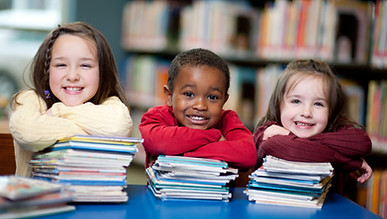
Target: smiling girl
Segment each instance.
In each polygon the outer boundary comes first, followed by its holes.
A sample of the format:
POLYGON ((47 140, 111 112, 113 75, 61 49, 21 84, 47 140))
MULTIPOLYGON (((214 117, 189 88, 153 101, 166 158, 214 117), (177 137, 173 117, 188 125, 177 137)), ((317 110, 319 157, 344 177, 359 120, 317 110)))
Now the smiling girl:
POLYGON ((40 151, 52 145, 59 139, 77 134, 90 135, 100 135, 125 137, 130 136, 132 129, 132 121, 122 85, 120 83, 116 66, 109 44, 101 33, 90 25, 80 22, 76 22, 59 26, 48 35, 41 45, 32 62, 31 69, 31 76, 33 88, 21 91, 14 96, 11 102, 12 113, 10 119, 10 129, 14 140, 16 164, 16 175, 25 176, 30 176, 31 172, 27 163, 31 158, 33 152, 40 151))
POLYGON ((258 157, 256 168, 260 167, 266 154, 287 160, 313 162, 331 162, 337 174, 341 171, 348 173, 362 183, 370 178, 372 170, 363 157, 370 153, 372 146, 370 139, 361 126, 350 120, 345 116, 345 96, 339 83, 328 64, 314 60, 295 60, 289 64, 279 78, 272 94, 267 112, 258 124, 254 136, 258 157))

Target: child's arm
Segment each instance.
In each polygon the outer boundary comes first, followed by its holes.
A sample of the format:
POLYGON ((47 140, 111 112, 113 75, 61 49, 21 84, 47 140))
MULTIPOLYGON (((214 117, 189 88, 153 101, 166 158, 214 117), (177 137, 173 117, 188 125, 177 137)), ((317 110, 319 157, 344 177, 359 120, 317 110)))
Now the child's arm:
POLYGON ((81 128, 88 134, 93 135, 118 136, 126 137, 131 135, 133 125, 132 120, 129 113, 129 109, 120 101, 118 97, 113 96, 108 98, 101 104, 97 105, 90 102, 76 106, 70 107, 66 106, 62 103, 55 103, 51 108, 51 112, 54 117, 58 117, 66 119, 76 124, 81 128))
POLYGON ((258 161, 260 166, 263 156, 272 155, 284 159, 299 161, 322 162, 331 162, 344 169, 350 171, 358 170, 362 164, 362 160, 361 158, 369 153, 371 149, 371 143, 369 138, 363 130, 354 128, 352 129, 342 129, 335 132, 322 133, 309 138, 299 138, 293 134, 287 135, 278 135, 270 138, 265 141, 262 140, 264 130, 260 130, 261 133, 255 133, 255 137, 259 136, 262 138, 256 138, 256 144, 258 147, 258 161))
POLYGON ((139 129, 144 139, 143 145, 148 154, 155 155, 165 154, 168 155, 176 155, 185 153, 185 152, 193 150, 209 143, 218 141, 221 137, 221 133, 219 130, 215 129, 204 130, 188 128, 189 127, 178 126, 177 122, 173 115, 171 107, 166 106, 159 106, 151 109, 143 115, 139 127, 139 129))
POLYGON ((235 112, 227 110, 223 112, 221 120, 219 129, 220 129, 225 139, 224 141, 213 142, 191 151, 184 154, 185 156, 198 157, 202 157, 216 159, 225 161, 229 163, 232 167, 240 169, 248 169, 254 166, 256 162, 256 151, 253 140, 251 132, 246 128, 240 120, 235 112))
POLYGON ((17 96, 17 102, 19 103, 11 115, 9 123, 11 132, 14 138, 23 149, 35 152, 43 149, 51 145, 61 138, 76 134, 86 134, 86 132, 80 128, 77 124, 72 121, 66 119, 50 116, 46 114, 46 105, 42 99, 32 90, 28 90, 23 92, 17 96))

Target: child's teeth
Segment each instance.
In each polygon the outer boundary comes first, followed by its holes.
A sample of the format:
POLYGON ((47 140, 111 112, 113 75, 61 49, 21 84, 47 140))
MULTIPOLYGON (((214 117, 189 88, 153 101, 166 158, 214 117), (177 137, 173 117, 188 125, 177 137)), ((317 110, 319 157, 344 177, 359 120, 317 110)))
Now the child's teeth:
POLYGON ((193 116, 192 115, 192 119, 197 120, 204 120, 204 118, 203 117, 193 116))

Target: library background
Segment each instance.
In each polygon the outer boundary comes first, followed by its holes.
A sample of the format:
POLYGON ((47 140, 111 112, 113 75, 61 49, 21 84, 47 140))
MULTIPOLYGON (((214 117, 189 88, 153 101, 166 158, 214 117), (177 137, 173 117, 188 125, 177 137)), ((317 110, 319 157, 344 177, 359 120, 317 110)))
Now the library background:
MULTIPOLYGON (((256 122, 263 116, 275 80, 289 61, 295 58, 315 58, 327 61, 340 79, 349 100, 348 114, 351 118, 364 125, 373 142, 373 153, 365 158, 374 171, 371 179, 365 184, 355 184, 348 188, 347 197, 377 214, 386 216, 387 206, 387 49, 387 2, 379 0, 368 1, 344 0, 340 1, 328 0, 298 0, 288 1, 282 0, 250 1, 197 1, 193 0, 145 1, 116 0, 107 2, 103 0, 0 0, 0 118, 2 126, 7 126, 9 98, 18 90, 26 88, 25 82, 29 83, 27 66, 42 41, 48 32, 59 24, 74 21, 84 21, 99 29, 109 41, 115 56, 122 82, 125 86, 135 125, 134 136, 139 137, 138 125, 142 114, 150 107, 165 103, 162 87, 166 82, 169 63, 177 53, 183 50, 199 47, 210 49, 224 58, 230 64, 231 76, 230 98, 226 104, 226 108, 235 110, 248 128, 253 132, 256 122)), ((145 184, 144 163, 145 155, 142 147, 136 157, 134 163, 128 170, 128 183, 145 184)))

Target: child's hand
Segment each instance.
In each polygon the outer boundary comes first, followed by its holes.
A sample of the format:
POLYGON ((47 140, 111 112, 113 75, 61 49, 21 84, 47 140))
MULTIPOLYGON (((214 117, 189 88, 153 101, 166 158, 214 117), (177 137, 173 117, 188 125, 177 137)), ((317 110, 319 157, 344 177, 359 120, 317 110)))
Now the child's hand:
POLYGON ((287 135, 291 132, 290 131, 281 126, 275 125, 271 125, 264 131, 263 140, 267 140, 267 139, 276 135, 287 135))
POLYGON ((222 134, 219 140, 219 142, 222 141, 226 140, 224 136, 222 134))
POLYGON ((372 174, 372 170, 371 168, 365 160, 363 159, 362 165, 359 170, 358 170, 354 172, 350 173, 350 176, 355 179, 360 183, 364 183, 366 181, 370 178, 372 174))

